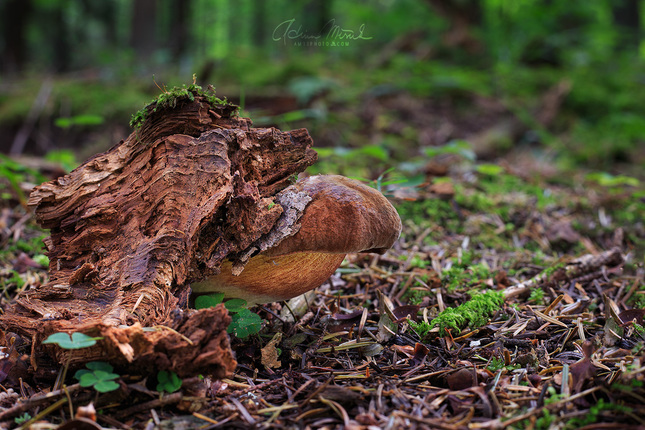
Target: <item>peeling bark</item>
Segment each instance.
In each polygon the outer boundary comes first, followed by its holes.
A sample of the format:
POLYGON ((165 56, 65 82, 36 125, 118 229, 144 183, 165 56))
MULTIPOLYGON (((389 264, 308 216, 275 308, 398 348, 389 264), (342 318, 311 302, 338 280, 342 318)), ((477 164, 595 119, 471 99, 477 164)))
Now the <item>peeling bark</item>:
MULTIPOLYGON (((224 309, 204 311, 184 311, 191 283, 217 273, 224 258, 242 265, 254 251, 297 231, 297 220, 306 203, 279 193, 291 183, 292 177, 316 161, 311 138, 305 129, 282 132, 273 128, 251 128, 251 120, 234 116, 234 106, 210 104, 203 96, 195 95, 194 101, 181 97, 173 108, 149 105, 147 120, 126 139, 106 152, 92 157, 68 175, 36 187, 28 200, 40 225, 52 231, 46 242, 50 263, 50 282, 25 292, 9 305, 0 319, 2 328, 35 341, 32 362, 40 357, 39 341, 53 332, 81 332, 106 338, 90 349, 72 352, 74 362, 103 354, 128 362, 157 363, 157 368, 171 369, 184 376, 194 374, 199 362, 217 376, 233 370, 235 363, 229 348, 225 330, 229 320, 224 309), (163 325, 173 329, 145 332, 140 328, 163 325), (181 336, 200 338, 193 348, 181 336), (176 348, 182 349, 183 359, 172 358, 176 348)), ((54 355, 60 363, 66 356, 59 350, 54 355)))

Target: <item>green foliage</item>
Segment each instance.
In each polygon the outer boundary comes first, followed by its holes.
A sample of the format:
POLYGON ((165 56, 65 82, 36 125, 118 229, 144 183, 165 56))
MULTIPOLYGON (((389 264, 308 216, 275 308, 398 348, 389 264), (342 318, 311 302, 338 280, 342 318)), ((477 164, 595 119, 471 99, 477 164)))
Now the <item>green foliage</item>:
POLYGON ((91 337, 79 332, 75 332, 70 335, 68 333, 60 332, 51 335, 41 343, 46 344, 55 344, 64 349, 80 349, 89 347, 95 345, 97 340, 103 339, 100 337, 91 337))
POLYGON ((534 288, 531 292, 529 298, 529 302, 536 304, 544 304, 544 292, 542 289, 538 288, 534 288))
POLYGON ((104 118, 99 115, 85 114, 71 117, 60 117, 55 119, 54 124, 59 127, 65 129, 69 128, 73 126, 91 126, 100 125, 104 123, 104 118))
POLYGON ((11 276, 7 277, 0 277, 0 286, 6 295, 8 289, 14 287, 18 291, 22 290, 26 283, 20 274, 20 273, 13 269, 9 272, 11 276))
POLYGON ((245 300, 241 299, 230 299, 225 302, 225 306, 230 313, 238 313, 246 309, 247 303, 245 300))
POLYGON ((77 160, 74 152, 70 150, 54 150, 47 153, 44 158, 49 161, 57 163, 68 173, 79 165, 77 160))
POLYGON ((408 320, 410 326, 417 334, 421 339, 425 339, 428 334, 433 327, 432 325, 427 323, 424 321, 422 321, 418 323, 414 321, 410 320, 408 320))
POLYGON ((46 255, 42 254, 36 254, 32 259, 37 263, 44 268, 47 268, 49 265, 49 259, 46 255))
POLYGON ((20 425, 24 424, 33 418, 31 416, 28 412, 26 412, 21 415, 15 418, 14 419, 15 424, 20 425))
POLYGON ((467 160, 474 161, 476 156, 471 146, 468 142, 461 140, 455 140, 441 146, 428 147, 424 149, 425 154, 429 157, 436 157, 441 155, 452 154, 459 155, 467 160))
POLYGON ((595 405, 590 406, 588 413, 582 416, 576 417, 566 423, 565 430, 572 430, 577 429, 599 422, 601 419, 601 414, 606 411, 610 412, 614 417, 618 413, 627 414, 631 414, 633 409, 632 408, 619 403, 608 403, 602 398, 600 398, 595 405))
POLYGON ((158 383, 156 388, 158 392, 164 391, 168 393, 174 392, 180 389, 182 384, 182 381, 175 372, 162 370, 162 371, 158 372, 157 377, 158 383))
POLYGON ((467 288, 483 281, 491 277, 492 275, 489 266, 483 261, 476 264, 470 264, 467 260, 463 260, 462 263, 456 263, 450 268, 442 271, 442 280, 446 285, 446 289, 450 292, 460 289, 467 288))
POLYGON ((586 175, 585 179, 598 183, 599 185, 608 187, 631 186, 636 187, 640 185, 640 181, 635 178, 623 175, 612 175, 606 172, 594 172, 586 175))
MULTIPOLYGON (((262 326, 262 319, 256 314, 246 308, 247 302, 242 299, 230 299, 223 303, 231 315, 232 320, 227 329, 228 334, 233 334, 237 337, 243 339, 250 335, 259 333, 262 326)), ((200 295, 195 300, 195 305, 196 309, 202 309, 215 306, 223 302, 224 296, 223 292, 206 295, 200 295)))
POLYGON ((301 77, 297 77, 291 80, 288 86, 291 93, 292 93, 297 97, 299 104, 306 104, 314 97, 332 88, 336 85, 335 81, 330 79, 318 76, 303 76, 301 77))
POLYGON ((447 329, 454 333, 458 333, 467 326, 472 328, 476 328, 486 324, 490 316, 500 309, 504 302, 504 297, 503 292, 490 290, 484 293, 478 293, 468 301, 455 308, 447 308, 432 320, 432 327, 439 327, 441 336, 445 336, 447 329))
POLYGON ((457 213, 449 201, 438 199, 428 199, 419 201, 401 201, 396 203, 396 208, 402 220, 405 220, 413 223, 420 228, 432 228, 431 232, 426 238, 425 242, 432 245, 439 238, 444 236, 445 231, 450 231, 457 234, 462 231, 461 222, 457 213))
POLYGON ((316 148, 320 161, 308 169, 313 174, 322 174, 331 172, 344 173, 342 167, 350 166, 347 170, 349 176, 357 177, 362 172, 376 170, 383 170, 391 161, 391 151, 389 147, 383 143, 375 144, 365 144, 355 148, 339 146, 316 148))
POLYGON ((195 309, 203 309, 216 306, 217 304, 222 303, 224 297, 224 293, 213 293, 215 294, 202 295, 198 296, 195 300, 195 309))
POLYGON ((113 366, 105 362, 98 361, 86 363, 87 369, 80 369, 75 373, 74 378, 77 379, 82 387, 93 387, 97 392, 104 393, 113 391, 119 388, 121 386, 115 381, 120 375, 113 373, 113 366))
POLYGON ((0 154, 0 191, 2 191, 2 199, 6 200, 15 197, 21 204, 26 205, 26 196, 21 187, 21 183, 26 182, 33 182, 40 183, 46 180, 44 176, 36 170, 25 166, 18 162, 3 154, 0 154), (8 185, 13 194, 4 192, 3 190, 8 185))
POLYGON ((489 164, 483 163, 485 164, 478 164, 476 167, 476 171, 479 173, 486 175, 492 176, 496 176, 504 173, 504 169, 500 166, 496 164, 489 164))
POLYGON ((406 303, 414 305, 418 305, 422 303, 425 297, 432 293, 421 283, 415 280, 414 288, 409 288, 404 295, 403 299, 406 303))
POLYGON ((490 361, 486 368, 492 372, 496 372, 503 369, 510 371, 521 368, 520 364, 509 365, 507 366, 503 358, 493 357, 490 361))
POLYGON ((232 315, 232 321, 227 330, 228 333, 232 333, 239 338, 243 339, 251 335, 259 333, 262 326, 262 320, 259 315, 256 314, 245 308, 232 315))
POLYGON ((542 416, 538 417, 535 423, 535 430, 550 430, 556 418, 551 414, 549 410, 545 408, 542 412, 542 416))
POLYGON ((553 404, 558 402, 566 398, 566 395, 563 393, 558 393, 555 387, 551 386, 550 385, 547 389, 547 395, 544 400, 544 403, 547 405, 553 404))

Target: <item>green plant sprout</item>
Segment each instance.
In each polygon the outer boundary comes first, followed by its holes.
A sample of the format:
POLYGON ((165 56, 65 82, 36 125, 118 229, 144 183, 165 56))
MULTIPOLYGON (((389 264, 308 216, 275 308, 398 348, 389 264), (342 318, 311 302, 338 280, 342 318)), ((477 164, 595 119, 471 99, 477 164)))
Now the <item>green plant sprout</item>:
POLYGON ((436 157, 441 155, 452 154, 458 155, 468 160, 473 161, 476 159, 476 155, 472 148, 472 145, 467 142, 463 140, 454 140, 442 146, 435 146, 424 148, 425 154, 429 157, 436 157))
POLYGON ((520 364, 505 365, 504 359, 497 357, 493 357, 486 368, 492 372, 495 372, 504 369, 510 371, 521 368, 520 364))
MULTIPOLYGON (((232 320, 227 329, 228 334, 233 334, 238 338, 243 339, 251 335, 259 333, 262 326, 262 319, 256 314, 246 308, 247 302, 242 299, 229 299, 224 304, 231 316, 232 320)), ((202 309, 215 306, 223 302, 224 297, 224 293, 213 293, 215 294, 202 295, 195 299, 195 309, 202 309)))
POLYGON ((113 373, 112 374, 113 368, 109 363, 99 361, 95 362, 90 362, 86 364, 87 369, 80 369, 75 373, 74 378, 77 379, 82 387, 93 387, 97 392, 104 393, 113 391, 119 388, 121 386, 115 381, 120 375, 113 373))
POLYGON ((20 425, 24 424, 33 418, 31 416, 28 412, 26 412, 21 415, 15 418, 14 419, 14 423, 18 425, 20 425))
POLYGON ((175 372, 170 371, 170 372, 163 370, 158 373, 157 378, 158 382, 157 387, 158 392, 165 391, 169 393, 175 392, 181 388, 182 381, 175 372))

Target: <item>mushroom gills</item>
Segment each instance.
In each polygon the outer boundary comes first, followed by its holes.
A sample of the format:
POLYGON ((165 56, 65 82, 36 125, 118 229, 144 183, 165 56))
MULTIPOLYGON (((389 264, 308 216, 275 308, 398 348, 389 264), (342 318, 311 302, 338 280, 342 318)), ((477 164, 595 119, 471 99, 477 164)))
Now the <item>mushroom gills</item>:
POLYGON ((260 253, 250 259, 242 272, 238 276, 232 275, 232 262, 226 261, 222 264, 220 274, 208 278, 190 286, 195 294, 215 293, 224 293, 226 298, 238 298, 246 300, 249 305, 274 302, 288 299, 304 293, 323 284, 336 270, 342 262, 346 254, 315 252, 297 252, 278 256, 268 256, 260 253))

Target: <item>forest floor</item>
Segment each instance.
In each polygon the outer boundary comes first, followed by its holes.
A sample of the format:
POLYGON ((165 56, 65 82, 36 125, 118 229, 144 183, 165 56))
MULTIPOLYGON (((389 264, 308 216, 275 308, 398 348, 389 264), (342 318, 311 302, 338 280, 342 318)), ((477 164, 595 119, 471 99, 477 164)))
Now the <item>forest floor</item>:
MULTIPOLYGON (((69 414, 78 407, 93 403, 101 426, 111 428, 422 428, 455 429, 478 428, 545 429, 645 428, 645 287, 643 262, 645 246, 645 194, 635 178, 608 175, 526 176, 523 170, 503 159, 495 164, 476 163, 448 153, 425 166, 425 181, 413 187, 384 178, 379 185, 395 204, 405 225, 401 239, 384 256, 350 254, 339 271, 315 292, 283 304, 254 308, 264 321, 261 334, 231 341, 239 364, 236 374, 225 380, 187 379, 174 393, 160 393, 154 379, 119 374, 117 390, 101 394, 91 387, 83 388, 70 376, 65 389, 53 390, 52 385, 8 377, 2 384, 0 420, 6 429, 29 422, 41 430, 66 422, 79 424, 69 414)), ((35 226, 31 215, 7 193, 1 215, 3 303, 19 291, 46 280, 41 241, 46 233, 35 226)))
MULTIPOLYGON (((404 224, 401 238, 385 255, 351 254, 333 277, 316 291, 289 302, 253 308, 263 321, 259 335, 230 338, 239 366, 228 379, 197 378, 164 384, 157 376, 114 375, 119 389, 101 394, 93 386, 81 387, 70 373, 64 389, 12 373, 8 363, 28 357, 29 351, 9 347, 0 365, 0 427, 31 425, 35 428, 81 428, 73 416, 79 407, 94 403, 98 425, 108 428, 376 428, 645 429, 645 191, 637 162, 622 170, 627 174, 560 169, 546 153, 530 143, 499 158, 501 149, 485 145, 494 140, 514 141, 531 133, 502 106, 480 97, 477 109, 438 108, 400 93, 354 99, 361 103, 346 109, 330 104, 328 121, 311 127, 322 159, 309 173, 340 173, 368 178, 394 158, 396 167, 373 181, 395 204, 404 224), (356 147, 340 151, 332 145, 351 128, 356 147), (456 139, 474 141, 473 148, 456 139), (369 144, 382 138, 386 145, 369 144)), ((48 234, 38 227, 24 203, 33 185, 63 173, 51 163, 3 160, 1 176, 3 182, 0 218, 0 277, 3 305, 25 289, 46 282, 48 261, 41 242, 48 234)), ((552 118, 566 89, 556 84, 537 105, 552 118)), ((284 129, 284 113, 274 112, 267 121, 284 129)))

